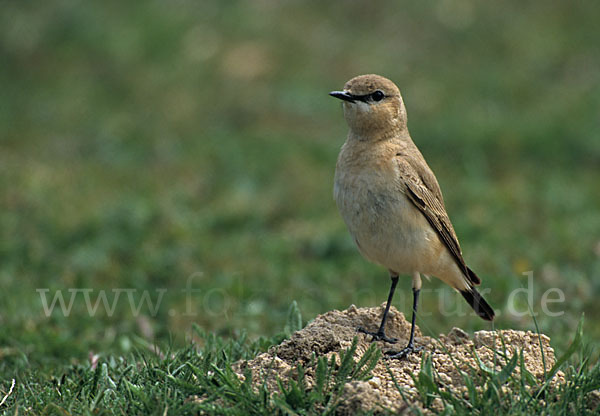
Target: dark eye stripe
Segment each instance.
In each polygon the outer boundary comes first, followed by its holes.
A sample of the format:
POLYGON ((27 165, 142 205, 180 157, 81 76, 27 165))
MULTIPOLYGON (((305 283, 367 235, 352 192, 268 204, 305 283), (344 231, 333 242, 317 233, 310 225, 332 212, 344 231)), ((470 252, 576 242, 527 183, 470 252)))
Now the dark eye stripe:
POLYGON ((379 101, 380 101, 387 96, 380 90, 376 90, 375 92, 369 94, 361 95, 350 94, 350 95, 353 100, 365 102, 366 103, 370 101, 378 102, 379 101))
POLYGON ((362 95, 360 95, 350 94, 351 98, 354 100, 365 102, 367 102, 367 100, 370 96, 370 94, 362 95))

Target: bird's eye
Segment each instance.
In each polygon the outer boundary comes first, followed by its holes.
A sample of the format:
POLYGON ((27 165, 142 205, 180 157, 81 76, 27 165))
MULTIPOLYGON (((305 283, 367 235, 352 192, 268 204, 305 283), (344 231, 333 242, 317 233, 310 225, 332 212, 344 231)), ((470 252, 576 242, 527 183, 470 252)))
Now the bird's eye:
POLYGON ((379 90, 377 90, 371 94, 371 98, 375 101, 377 102, 382 100, 385 96, 383 92, 379 90))

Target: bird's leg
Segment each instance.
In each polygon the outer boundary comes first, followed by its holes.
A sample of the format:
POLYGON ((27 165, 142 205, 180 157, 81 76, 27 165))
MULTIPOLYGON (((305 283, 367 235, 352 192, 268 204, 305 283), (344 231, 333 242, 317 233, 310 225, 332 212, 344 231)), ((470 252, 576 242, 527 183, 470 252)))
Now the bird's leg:
POLYGON ((405 348, 399 351, 389 351, 385 353, 387 358, 400 359, 404 358, 410 354, 410 353, 420 351, 423 347, 415 347, 413 341, 414 343, 414 338, 415 322, 418 305, 418 301, 421 285, 421 279, 419 273, 415 272, 413 275, 413 304, 411 326, 410 336, 408 344, 405 348))
POLYGON ((358 329, 359 332, 367 334, 372 336, 372 341, 381 340, 386 342, 393 343, 397 342, 397 338, 390 338, 385 335, 385 325, 392 300, 398 281, 398 275, 390 273, 390 276, 392 281, 386 305, 380 326, 377 332, 372 332, 360 327, 358 329))

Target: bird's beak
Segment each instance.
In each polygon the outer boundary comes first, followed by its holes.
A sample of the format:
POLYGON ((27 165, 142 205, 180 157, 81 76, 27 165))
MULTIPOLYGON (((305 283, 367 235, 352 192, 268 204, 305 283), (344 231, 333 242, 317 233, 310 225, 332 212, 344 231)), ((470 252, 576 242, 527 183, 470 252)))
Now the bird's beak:
POLYGON ((345 91, 333 91, 329 93, 330 96, 346 101, 353 103, 355 102, 354 98, 353 98, 352 94, 349 93, 345 91))

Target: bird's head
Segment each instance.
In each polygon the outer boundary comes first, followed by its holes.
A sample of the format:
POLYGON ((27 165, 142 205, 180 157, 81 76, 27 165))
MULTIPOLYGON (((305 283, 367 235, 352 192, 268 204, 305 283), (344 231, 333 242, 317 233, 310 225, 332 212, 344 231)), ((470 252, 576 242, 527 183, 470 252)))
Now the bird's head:
POLYGON ((370 74, 355 77, 349 80, 342 91, 331 91, 330 95, 343 101, 344 116, 351 130, 361 137, 378 136, 384 136, 406 128, 406 112, 399 88, 391 81, 378 75, 370 74))

